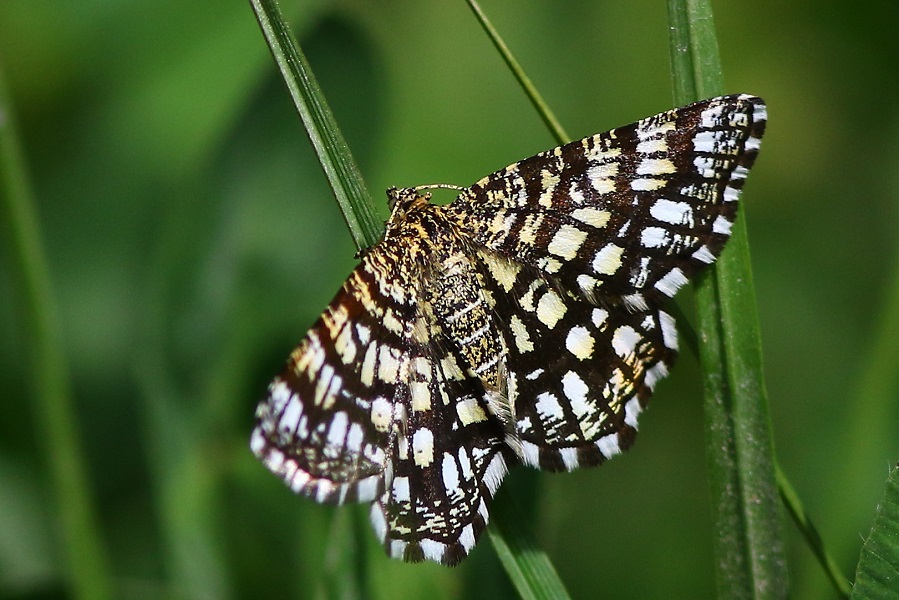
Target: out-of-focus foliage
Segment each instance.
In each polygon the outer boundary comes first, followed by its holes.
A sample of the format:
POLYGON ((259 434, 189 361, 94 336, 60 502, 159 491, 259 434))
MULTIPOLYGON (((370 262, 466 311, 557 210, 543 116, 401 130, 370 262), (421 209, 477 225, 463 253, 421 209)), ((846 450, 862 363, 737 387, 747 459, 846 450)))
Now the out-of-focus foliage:
MULTIPOLYGON (((354 265, 354 248, 247 5, 240 2, 67 3, 9 0, 0 4, 0 62, 13 96, 57 296, 94 497, 120 597, 312 598, 320 580, 335 510, 296 498, 252 459, 246 446, 254 407, 266 384, 354 265)), ((899 303, 899 143, 898 14, 892 2, 762 2, 715 5, 727 91, 756 93, 768 101, 770 122, 761 156, 744 195, 761 313, 767 377, 779 459, 845 572, 852 573, 887 472, 899 455, 899 351, 894 333, 899 303)), ((462 185, 554 144, 463 2, 282 2, 376 198, 388 186, 443 182, 462 185)), ((641 421, 641 435, 632 451, 597 470, 541 477, 538 535, 573 597, 709 597, 714 589, 699 380, 694 358, 686 354, 641 421)), ((573 137, 604 130, 671 107, 665 3, 495 0, 482 5, 573 137)), ((58 529, 24 363, 28 332, 23 330, 6 247, 0 248, 0 596, 63 598, 58 529)), ((364 531, 372 597, 435 598, 507 591, 487 540, 458 570, 388 561, 364 531)), ((832 593, 810 553, 788 525, 794 598, 820 598, 832 593)))

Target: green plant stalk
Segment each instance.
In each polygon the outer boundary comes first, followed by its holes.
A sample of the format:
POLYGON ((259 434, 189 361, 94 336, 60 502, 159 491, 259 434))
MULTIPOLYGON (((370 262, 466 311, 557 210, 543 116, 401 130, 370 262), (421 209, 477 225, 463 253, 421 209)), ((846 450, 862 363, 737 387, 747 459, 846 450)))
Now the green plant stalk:
POLYGON ((567 591, 547 555, 539 546, 530 531, 520 525, 526 520, 518 503, 508 490, 500 490, 497 500, 502 502, 502 510, 494 510, 491 514, 491 526, 488 530, 492 544, 518 593, 524 600, 564 599, 569 597, 567 591))
POLYGON ((513 74, 537 112, 559 145, 572 141, 569 136, 544 100, 506 44, 480 7, 476 0, 466 0, 478 21, 513 74))
MULTIPOLYGON (((331 188, 358 250, 373 246, 381 237, 384 229, 358 168, 309 65, 299 47, 275 0, 249 0, 268 46, 278 66, 331 188)), ((320 582, 326 596, 352 591, 365 597, 367 588, 367 568, 360 556, 364 553, 354 544, 354 533, 359 528, 343 526, 343 520, 348 518, 355 523, 359 519, 352 515, 336 515, 335 529, 343 533, 328 550, 329 554, 346 557, 355 554, 360 560, 330 560, 320 582), (341 574, 336 571, 343 571, 342 582, 335 584, 341 574)))
POLYGON ((63 552, 66 574, 72 596, 84 600, 111 598, 112 588, 107 557, 89 487, 81 444, 76 428, 77 421, 73 407, 68 368, 63 350, 58 316, 32 194, 14 126, 10 100, 0 72, 0 210, 8 232, 4 237, 8 240, 15 274, 18 280, 28 341, 29 361, 34 392, 34 413, 39 427, 38 440, 44 447, 63 537, 63 552))
POLYGON ((267 43, 278 66, 340 208, 357 248, 361 250, 373 245, 380 239, 383 228, 358 168, 309 65, 301 51, 281 13, 275 0, 249 0, 267 43))
MULTIPOLYGON (((762 371, 761 344, 744 215, 735 222, 731 239, 714 268, 697 282, 696 297, 700 338, 705 342, 699 354, 704 370, 710 459, 717 539, 716 544, 718 593, 721 598, 784 598, 789 590, 781 527, 770 420, 762 371)), ((710 4, 705 0, 669 0, 672 69, 676 104, 682 104, 723 93, 723 82, 710 4)))
POLYGON ((848 580, 840 571, 832 557, 828 554, 818 531, 807 515, 795 491, 778 464, 776 466, 776 475, 781 498, 792 519, 796 523, 836 591, 843 598, 848 598, 852 590, 848 580))

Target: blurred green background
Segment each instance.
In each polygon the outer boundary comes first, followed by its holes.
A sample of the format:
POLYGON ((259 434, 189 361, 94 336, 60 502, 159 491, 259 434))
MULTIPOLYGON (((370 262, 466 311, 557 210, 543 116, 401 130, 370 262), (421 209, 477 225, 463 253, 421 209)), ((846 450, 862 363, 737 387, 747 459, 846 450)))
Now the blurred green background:
MULTIPOLYGON (((268 382, 355 264, 353 246, 247 3, 178 0, 94 2, 6 0, 0 4, 0 65, 10 89, 49 260, 93 498, 119 598, 308 598, 320 593, 338 511, 294 496, 255 461, 246 447, 254 408, 268 382)), ((899 460, 899 259, 899 9, 890 2, 762 1, 715 4, 727 91, 759 94, 768 101, 771 122, 745 197, 762 323, 766 371, 778 457, 843 570, 851 576, 890 465, 899 460)), ((282 3, 385 218, 384 188, 438 182, 465 184, 554 143, 463 2, 311 1, 282 3)), ((634 449, 601 469, 539 476, 537 535, 574 598, 707 598, 715 592, 699 376, 695 358, 685 353, 673 375, 660 386, 634 449)), ((672 107, 665 2, 485 0, 485 10, 573 137, 583 137, 672 107)), ((29 341, 8 245, 0 243, 0 597, 65 598, 61 538, 45 450, 25 349, 29 341)), ((405 564, 386 559, 366 526, 359 538, 367 554, 372 598, 450 598, 509 592, 487 537, 460 568, 405 564)), ((791 523, 785 523, 793 598, 826 598, 835 595, 791 523)))

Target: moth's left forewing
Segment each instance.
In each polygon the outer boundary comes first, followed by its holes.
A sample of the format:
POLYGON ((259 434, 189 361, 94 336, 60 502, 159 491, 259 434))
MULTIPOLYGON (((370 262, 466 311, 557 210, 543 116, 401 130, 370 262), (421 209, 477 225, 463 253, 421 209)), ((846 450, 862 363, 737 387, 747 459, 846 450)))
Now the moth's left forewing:
POLYGON ((296 492, 323 502, 373 501, 391 484, 393 466, 392 452, 403 413, 402 406, 395 401, 403 382, 398 378, 400 366, 410 344, 407 328, 415 322, 417 309, 410 293, 384 275, 401 270, 402 264, 382 243, 372 248, 289 358, 285 367, 270 385, 266 397, 257 408, 256 425, 251 438, 251 449, 273 473, 279 476, 296 492))

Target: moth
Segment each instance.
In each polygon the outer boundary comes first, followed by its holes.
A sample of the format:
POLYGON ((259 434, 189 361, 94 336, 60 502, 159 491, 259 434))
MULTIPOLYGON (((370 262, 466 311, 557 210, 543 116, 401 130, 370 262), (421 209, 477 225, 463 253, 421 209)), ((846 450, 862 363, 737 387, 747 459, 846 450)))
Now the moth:
POLYGON ((390 556, 412 562, 428 560, 454 566, 469 554, 489 521, 491 501, 511 465, 520 464, 555 472, 601 464, 633 444, 638 420, 656 383, 668 373, 678 351, 675 321, 662 307, 693 275, 717 259, 732 230, 742 186, 758 153, 767 116, 763 100, 746 94, 707 99, 543 152, 515 163, 461 190, 454 202, 439 207, 417 188, 388 189, 391 212, 383 238, 367 252, 270 386, 257 411, 250 449, 296 492, 323 503, 367 502, 375 533, 390 556))

